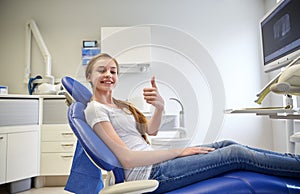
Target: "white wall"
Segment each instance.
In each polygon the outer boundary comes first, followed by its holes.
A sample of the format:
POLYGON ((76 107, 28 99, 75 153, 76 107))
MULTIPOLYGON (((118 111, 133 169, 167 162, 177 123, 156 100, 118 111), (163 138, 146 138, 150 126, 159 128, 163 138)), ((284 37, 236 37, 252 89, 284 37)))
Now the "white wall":
MULTIPOLYGON (((226 98, 225 108, 256 106, 254 103, 255 95, 265 83, 266 78, 262 71, 260 60, 258 20, 264 15, 264 0, 190 0, 186 1, 174 0, 166 0, 162 1, 156 0, 130 0, 126 1, 120 0, 32 0, 0 0, 0 23, 1 27, 0 46, 0 84, 9 86, 9 93, 27 93, 26 86, 23 82, 25 67, 24 44, 25 24, 28 19, 34 19, 39 27, 53 59, 52 74, 58 79, 65 75, 76 76, 81 72, 80 66, 81 48, 82 40, 93 39, 100 40, 100 28, 106 26, 129 26, 145 24, 160 24, 180 29, 198 40, 216 65, 222 78, 226 96, 219 96, 220 100, 226 98)), ((266 118, 248 114, 246 115, 225 115, 223 126, 219 139, 233 139, 246 144, 267 148, 272 148, 272 133, 270 121, 266 118)), ((43 72, 42 59, 34 42, 33 53, 33 75, 43 72)), ((168 76, 173 75, 160 73, 159 77, 166 76, 170 79, 177 79, 168 76)), ((185 106, 193 106, 191 103, 185 106)))

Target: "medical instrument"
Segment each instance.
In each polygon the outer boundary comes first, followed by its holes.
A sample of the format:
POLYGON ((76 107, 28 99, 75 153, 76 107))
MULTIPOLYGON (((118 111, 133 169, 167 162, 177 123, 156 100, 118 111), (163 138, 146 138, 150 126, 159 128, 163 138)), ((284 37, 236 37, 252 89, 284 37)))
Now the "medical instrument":
POLYGON ((265 97, 272 91, 276 93, 289 94, 299 94, 300 88, 300 69, 299 71, 300 56, 299 56, 295 59, 289 64, 288 65, 283 72, 281 72, 270 81, 257 95, 258 98, 255 101, 256 103, 261 104, 265 97))
POLYGON ((272 92, 285 95, 285 106, 279 107, 265 107, 251 108, 233 109, 225 110, 226 113, 255 113, 258 115, 266 115, 273 119, 286 119, 286 131, 288 139, 287 144, 287 148, 289 152, 294 153, 295 151, 295 144, 300 142, 300 133, 295 131, 294 119, 300 119, 298 107, 294 107, 292 95, 300 96, 300 56, 295 59, 281 72, 266 85, 257 96, 258 96, 256 103, 261 104, 265 97, 272 91, 272 92))
POLYGON ((281 74, 278 79, 277 83, 271 85, 270 90, 276 93, 283 94, 300 96, 300 63, 299 63, 285 69, 281 74))
POLYGON ((34 89, 38 89, 36 93, 41 94, 56 94, 56 92, 54 84, 54 78, 51 74, 51 67, 52 59, 49 51, 36 24, 34 20, 31 20, 26 23, 25 38, 25 51, 26 65, 24 81, 26 83, 28 83, 29 93, 33 94, 34 90, 34 89), (43 58, 45 66, 46 72, 45 70, 45 75, 39 77, 42 77, 35 80, 36 76, 35 78, 30 80, 31 76, 31 42, 32 34, 35 39, 43 58), (37 88, 41 87, 41 89, 37 88))
POLYGON ((262 51, 262 60, 264 72, 269 72, 278 69, 287 65, 296 58, 300 55, 300 32, 299 28, 300 18, 300 11, 296 11, 300 9, 300 1, 296 0, 282 0, 273 7, 259 22, 260 26, 261 49, 262 51))
POLYGON ((300 90, 300 84, 296 84, 300 79, 296 77, 300 74, 298 69, 295 65, 299 63, 300 49, 300 37, 299 24, 300 12, 294 11, 300 8, 300 2, 296 0, 282 0, 275 5, 260 21, 260 35, 262 54, 262 59, 264 72, 269 72, 285 66, 284 72, 281 72, 270 81, 257 95, 258 99, 254 102, 261 104, 264 98, 272 91, 276 93, 294 95, 298 95, 300 90))

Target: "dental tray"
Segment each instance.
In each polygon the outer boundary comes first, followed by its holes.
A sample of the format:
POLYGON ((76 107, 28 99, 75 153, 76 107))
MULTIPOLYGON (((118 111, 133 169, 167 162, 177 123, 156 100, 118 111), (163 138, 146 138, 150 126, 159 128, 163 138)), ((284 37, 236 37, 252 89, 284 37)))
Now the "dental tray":
POLYGON ((297 112, 291 108, 293 107, 289 105, 285 107, 267 107, 249 108, 233 109, 229 109, 225 110, 225 113, 248 113, 265 114, 269 114, 286 113, 292 113, 297 112))

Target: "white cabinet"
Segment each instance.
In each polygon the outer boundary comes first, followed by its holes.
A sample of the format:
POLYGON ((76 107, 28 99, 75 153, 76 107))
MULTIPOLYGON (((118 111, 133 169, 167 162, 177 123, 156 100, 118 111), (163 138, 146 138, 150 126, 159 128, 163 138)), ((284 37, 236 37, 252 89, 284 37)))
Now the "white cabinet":
POLYGON ((39 108, 38 103, 38 99, 33 97, 24 99, 23 97, 6 95, 0 97, 0 184, 22 180, 37 176, 39 172, 38 166, 39 160, 39 135, 38 114, 39 108))
POLYGON ((0 134, 0 184, 1 184, 5 183, 6 177, 6 149, 7 135, 5 134, 0 134))
POLYGON ((39 176, 35 180, 34 187, 53 186, 60 186, 64 185, 68 175, 70 174, 70 171, 76 146, 76 138, 71 129, 68 123, 67 114, 68 107, 65 102, 65 97, 63 96, 53 95, 55 96, 40 96, 39 102, 40 106, 40 110, 39 119, 41 133, 40 136, 40 172, 39 176))
POLYGON ((11 182, 37 176, 38 174, 38 155, 39 135, 38 130, 32 131, 23 132, 8 134, 7 137, 7 163, 6 182, 11 182))
POLYGON ((76 138, 69 126, 70 125, 64 124, 49 124, 45 125, 42 125, 41 130, 41 176, 60 175, 69 175, 75 149, 76 145, 76 138))
POLYGON ((73 156, 76 145, 76 138, 69 126, 67 118, 67 111, 68 107, 65 103, 65 97, 56 95, 4 95, 0 97, 0 184, 9 183, 33 177, 41 178, 43 184, 45 177, 49 176, 53 177, 58 176, 68 176, 70 172, 73 156))
POLYGON ((41 140, 40 176, 65 176, 69 175, 75 149, 76 145, 76 138, 68 124, 67 114, 68 106, 66 105, 64 96, 58 96, 54 97, 44 97, 40 99, 40 104, 42 108, 40 117, 41 129, 41 140))
POLYGON ((2 127, 0 137, 0 184, 7 183, 29 178, 34 177, 38 175, 38 162, 39 140, 39 133, 38 126, 33 126, 29 125, 29 126, 22 127, 18 126, 14 127, 2 127))

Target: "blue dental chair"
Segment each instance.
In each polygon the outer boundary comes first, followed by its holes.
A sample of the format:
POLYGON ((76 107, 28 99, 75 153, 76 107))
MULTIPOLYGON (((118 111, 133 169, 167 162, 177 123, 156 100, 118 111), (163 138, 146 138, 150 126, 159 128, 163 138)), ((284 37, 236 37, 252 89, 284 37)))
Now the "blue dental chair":
MULTIPOLYGON (((79 194, 114 193, 143 193, 155 191, 158 186, 158 182, 154 180, 124 182, 124 172, 119 162, 114 154, 110 150, 94 132, 85 121, 84 110, 92 95, 90 91, 83 85, 79 82, 70 77, 63 77, 62 84, 66 91, 66 98, 70 105, 68 113, 69 123, 74 133, 78 139, 77 145, 69 178, 67 183, 65 189, 71 192, 79 194), (102 179, 102 174, 100 168, 109 172, 104 185, 102 179)), ((300 180, 273 176, 253 172, 243 171, 233 171, 202 181, 168 192, 168 194, 199 194, 204 193, 208 194, 225 193, 246 193, 295 194, 300 193, 300 180)))

